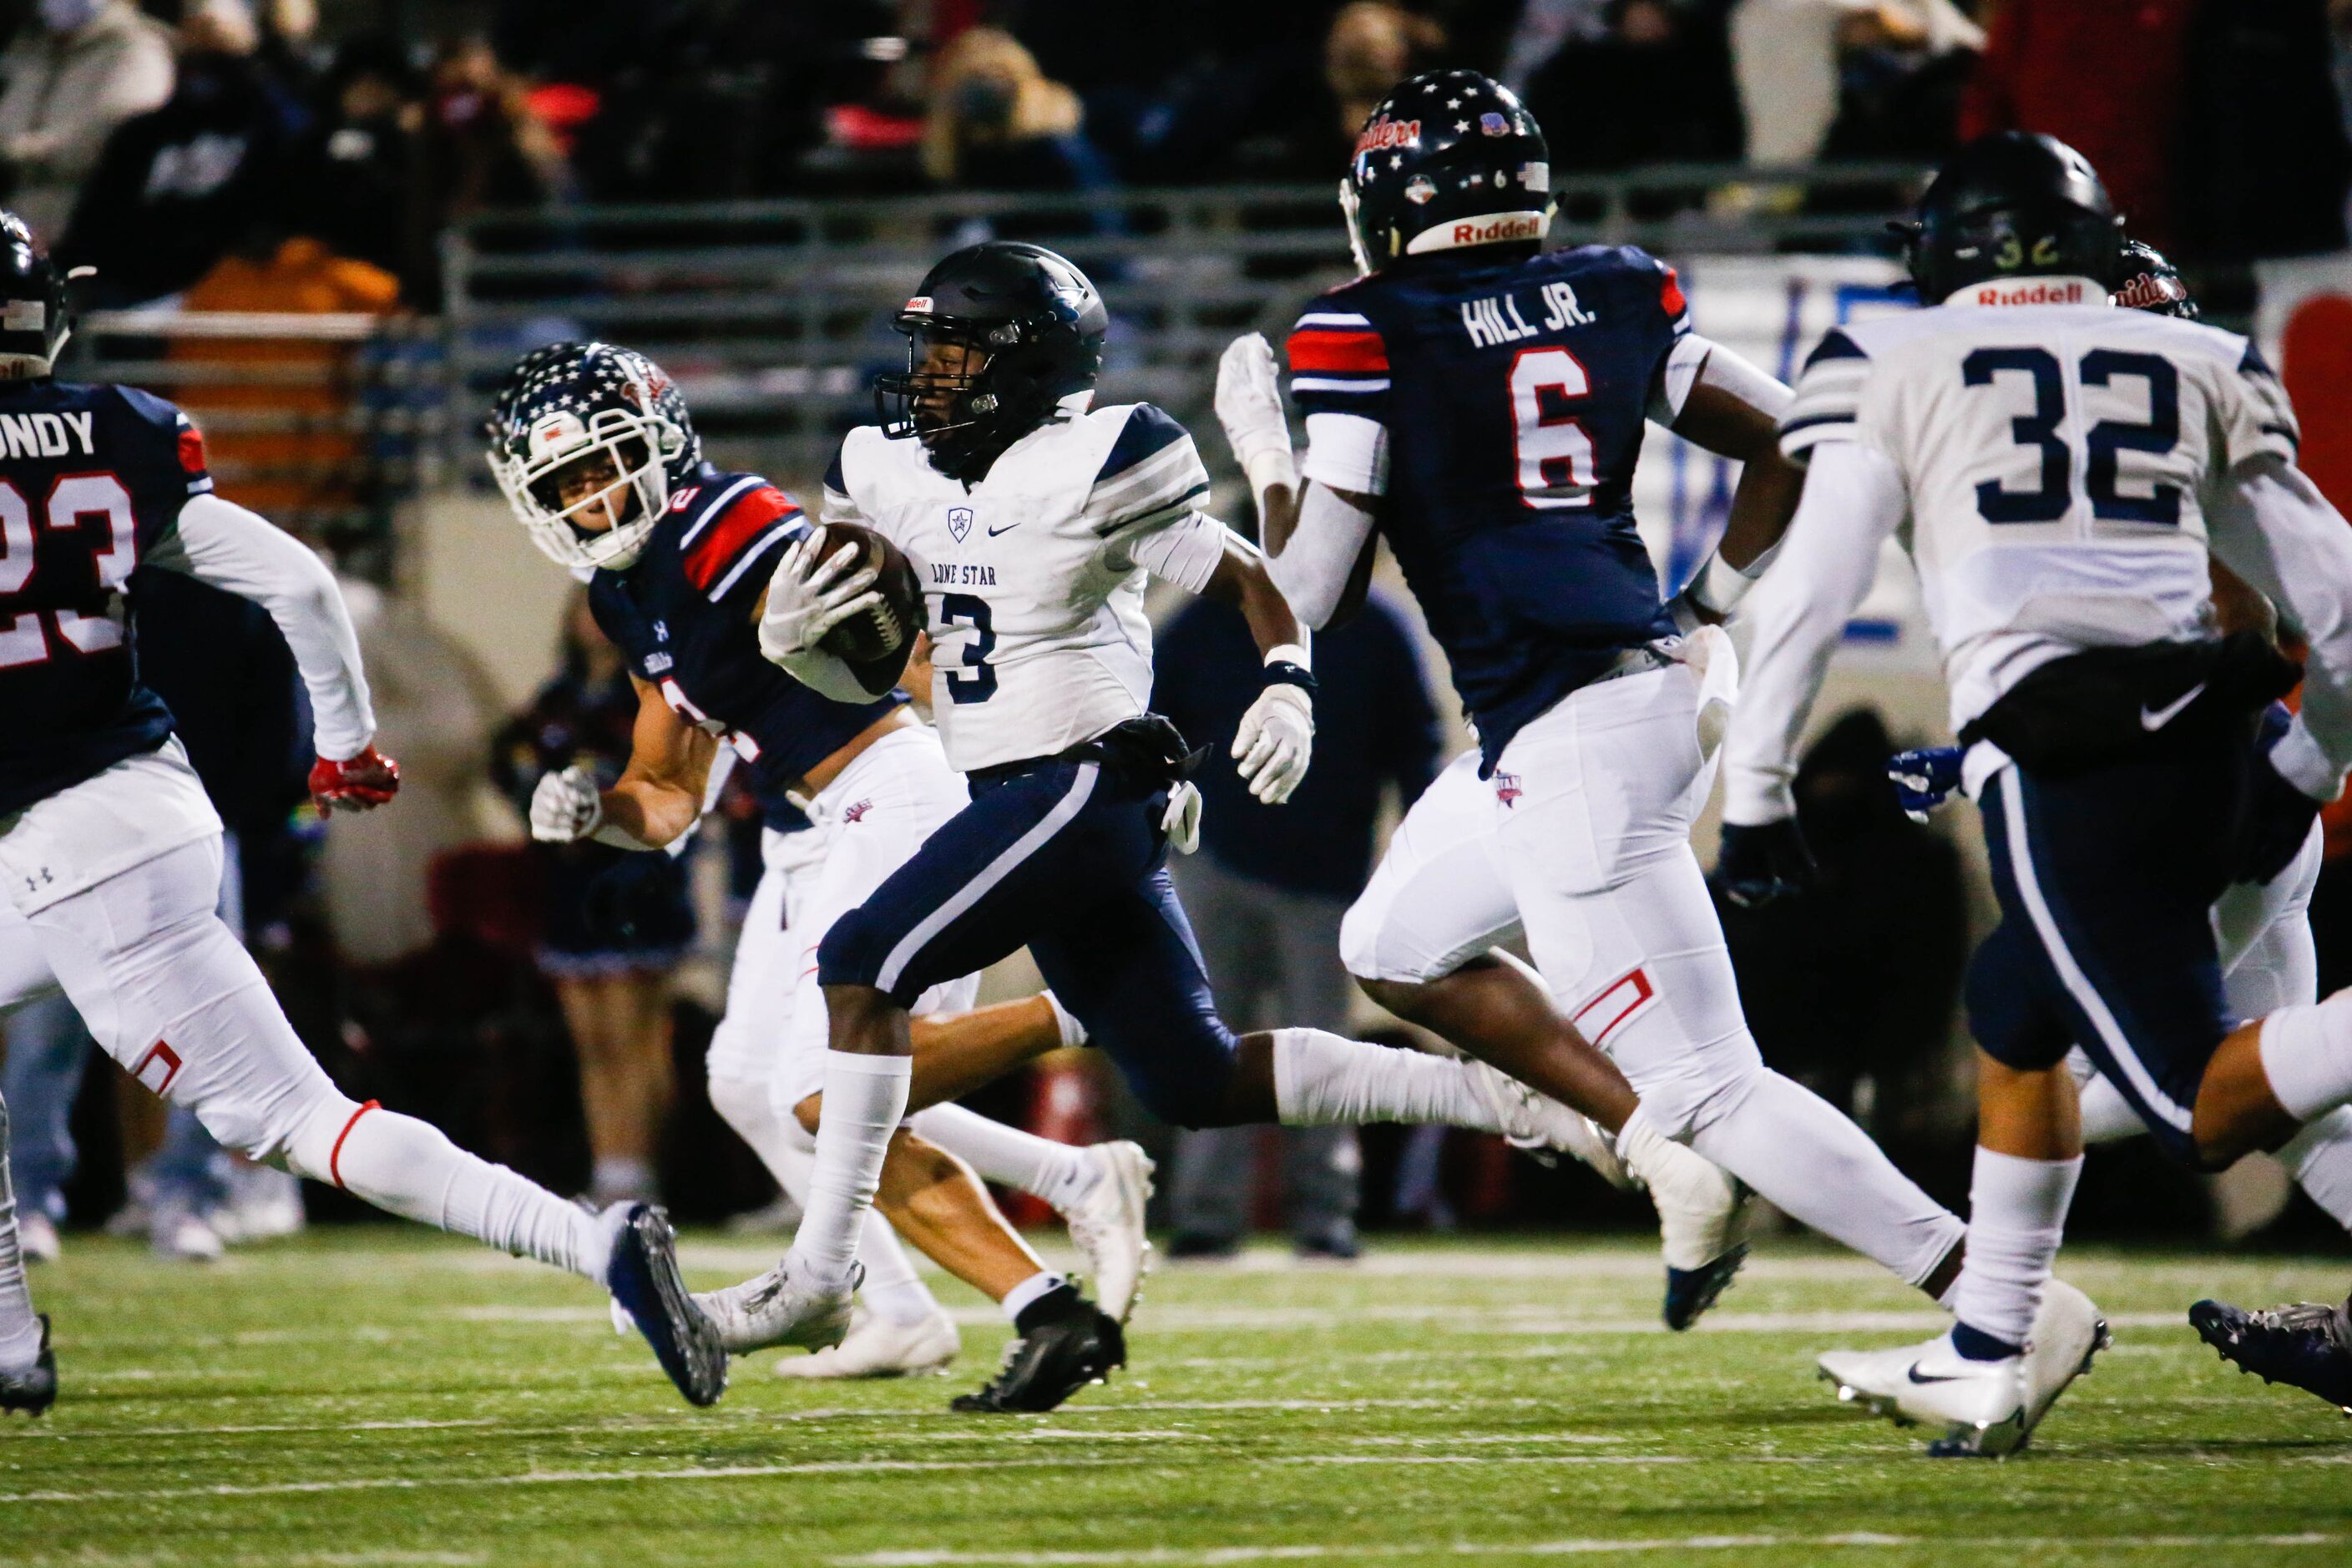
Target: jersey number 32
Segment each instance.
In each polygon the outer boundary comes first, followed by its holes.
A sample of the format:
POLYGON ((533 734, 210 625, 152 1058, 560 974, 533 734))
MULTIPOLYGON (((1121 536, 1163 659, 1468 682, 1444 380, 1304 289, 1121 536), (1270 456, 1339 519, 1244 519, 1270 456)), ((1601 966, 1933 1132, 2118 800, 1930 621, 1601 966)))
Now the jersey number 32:
MULTIPOLYGON (((2179 441, 2179 374, 2171 362, 2159 354, 2098 349, 2084 354, 2076 370, 2082 388, 2105 388, 2137 380, 2147 387, 2147 417, 2143 421, 2101 419, 2085 432, 2084 486, 2095 519, 2177 526, 2179 519, 2180 489, 2174 484, 2154 481, 2143 494, 2124 494, 2119 482, 2126 454, 2168 455, 2179 441)), ((1977 508, 1986 521, 1996 524, 2051 522, 2072 510, 2073 449, 2060 431, 2067 417, 2063 365, 2048 349, 2029 347, 1977 348, 1962 361, 1963 383, 1971 387, 2000 385, 2002 378, 2025 378, 2032 392, 2032 412, 2011 420, 2011 437, 2021 447, 2039 449, 2039 482, 2031 489, 2008 489, 1998 479, 1976 485, 1977 508)))

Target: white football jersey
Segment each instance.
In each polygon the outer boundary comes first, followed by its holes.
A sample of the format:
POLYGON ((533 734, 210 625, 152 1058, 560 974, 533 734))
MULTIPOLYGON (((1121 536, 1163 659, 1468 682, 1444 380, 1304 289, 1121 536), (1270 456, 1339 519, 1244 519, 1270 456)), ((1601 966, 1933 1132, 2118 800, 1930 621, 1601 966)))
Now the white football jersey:
POLYGON ((1133 552, 1146 539, 1195 516, 1210 488, 1192 437, 1171 418, 1148 403, 1088 409, 1084 396, 1065 400, 1065 416, 1024 436, 971 487, 934 470, 917 438, 888 439, 877 426, 851 430, 826 480, 822 520, 871 525, 905 551, 924 585, 934 662, 932 709, 951 766, 961 772, 1057 753, 1145 712, 1152 686, 1151 632, 1143 612, 1145 574, 1133 552))
POLYGON ((1957 731, 2038 665, 2084 648, 2210 635, 2207 510, 2215 482, 2233 466, 2266 451, 2293 461, 2297 426, 2284 389, 2246 339, 2208 326, 2112 306, 2090 279, 2048 278, 1983 286, 1939 307, 1861 321, 1830 332, 1808 361, 1781 427, 1783 451, 1801 461, 1820 441, 1855 440, 1887 458, 1900 474, 1909 510, 1895 536, 1912 556, 1944 659, 1957 731))

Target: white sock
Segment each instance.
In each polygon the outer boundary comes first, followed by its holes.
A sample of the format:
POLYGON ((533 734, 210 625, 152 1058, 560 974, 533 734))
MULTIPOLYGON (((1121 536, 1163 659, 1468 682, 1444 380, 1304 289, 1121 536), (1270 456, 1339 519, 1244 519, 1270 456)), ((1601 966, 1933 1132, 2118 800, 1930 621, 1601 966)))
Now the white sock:
POLYGON ((0 1369, 28 1370, 38 1358, 39 1328, 31 1302, 17 1232, 16 1208, 9 1170, 8 1121, 5 1102, 0 1102, 0 1369))
POLYGON ((601 1203, 647 1196, 654 1192, 653 1173, 648 1161, 634 1156, 604 1156, 594 1160, 592 1172, 592 1190, 601 1203))
POLYGON ((2064 1219, 2084 1163, 2081 1155, 2060 1161, 2040 1161, 2004 1154, 1979 1146, 1975 1156, 1966 1256, 1958 1289, 1955 1311, 1961 1326, 2011 1348, 2025 1345, 2063 1236, 2064 1219))
POLYGON ((2278 1103, 2299 1121, 2309 1121, 2352 1100, 2352 990, 2346 990, 2314 1005, 2287 1007, 2267 1016, 2258 1037, 2261 1065, 2278 1103))
POLYGON ((845 1281, 856 1258, 865 1215, 870 1211, 889 1141, 903 1115, 910 1085, 911 1058, 827 1050, 824 1080, 823 1110, 803 1215, 791 1250, 811 1279, 825 1287, 845 1281))
POLYGON ((2300 1186, 2340 1226, 2352 1232, 2352 1107, 2341 1107, 2305 1125, 2295 1137, 2279 1150, 2276 1156, 2286 1165, 2300 1186))
POLYGON ((867 1210, 859 1245, 858 1259, 866 1268, 860 1293, 868 1309, 885 1321, 902 1325, 924 1321, 940 1310, 935 1298, 919 1279, 915 1266, 888 1221, 877 1210, 867 1210))
POLYGON ((1774 1071, 1758 1069, 1746 1093, 1693 1134, 1691 1148, 1754 1188, 1768 1201, 1804 1225, 1875 1260, 1912 1286, 1926 1282, 1967 1232, 1967 1226, 1902 1173, 1862 1129, 1820 1097, 1774 1071))
POLYGON ((1065 1277, 1051 1271, 1042 1270, 1013 1288, 999 1304, 1006 1320, 1016 1323, 1022 1312, 1045 1296, 1066 1283, 1065 1277))
POLYGON ((983 1179, 1037 1197, 1065 1212, 1084 1199, 1100 1178, 1100 1169, 1084 1148, 1045 1139, 982 1116, 951 1102, 929 1107, 908 1118, 908 1126, 922 1138, 962 1160, 983 1179))
POLYGON ((1493 1107, 1473 1088, 1460 1061, 1419 1051, 1365 1044, 1317 1029, 1296 1027, 1274 1031, 1273 1061, 1276 1103, 1280 1121, 1286 1125, 1359 1125, 1386 1121, 1448 1124, 1487 1132, 1506 1131, 1493 1107))
POLYGON ((2147 1125, 2123 1094, 2103 1072, 2079 1085, 2082 1136, 2085 1144, 2098 1144, 2120 1141, 2147 1132, 2147 1125))
POLYGON ((315 1133, 302 1140, 297 1161, 312 1178, 331 1182, 382 1209, 443 1230, 466 1235, 517 1256, 527 1256, 602 1284, 610 1252, 610 1240, 596 1216, 505 1168, 458 1149, 436 1127, 372 1105, 352 1108, 320 1158, 315 1133))

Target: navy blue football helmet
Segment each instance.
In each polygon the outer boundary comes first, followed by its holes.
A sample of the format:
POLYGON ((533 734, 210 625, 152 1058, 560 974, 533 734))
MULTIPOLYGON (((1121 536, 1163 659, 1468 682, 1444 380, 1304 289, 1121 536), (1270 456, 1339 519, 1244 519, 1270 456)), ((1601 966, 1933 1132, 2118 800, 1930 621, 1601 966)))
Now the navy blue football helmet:
POLYGON ((57 358, 71 333, 65 278, 21 218, 12 212, 0 211, 0 374, 20 379, 51 375, 57 358))
POLYGON ((1453 69, 1423 73, 1399 85, 1374 110, 1362 128, 1339 193, 1355 261, 1367 275, 1407 255, 1488 244, 1542 241, 1553 210, 1548 145, 1538 123, 1507 88, 1475 71, 1453 69))
POLYGON ((2118 307, 2142 310, 2178 319, 2192 321, 2200 320, 2200 310, 2177 268, 2162 253, 2141 240, 2126 240, 2122 248, 2122 271, 2124 279, 2112 295, 2113 303, 2118 307))
POLYGON ((487 423, 488 465, 515 512, 541 551, 569 569, 622 569, 633 563, 674 489, 687 482, 700 462, 700 447, 685 402, 668 374, 635 351, 606 343, 561 342, 532 351, 516 364, 497 395, 487 423), (575 465, 602 458, 610 468, 609 482, 567 505, 562 499, 562 479, 575 465), (579 525, 583 515, 610 517, 613 525, 597 531, 579 525))

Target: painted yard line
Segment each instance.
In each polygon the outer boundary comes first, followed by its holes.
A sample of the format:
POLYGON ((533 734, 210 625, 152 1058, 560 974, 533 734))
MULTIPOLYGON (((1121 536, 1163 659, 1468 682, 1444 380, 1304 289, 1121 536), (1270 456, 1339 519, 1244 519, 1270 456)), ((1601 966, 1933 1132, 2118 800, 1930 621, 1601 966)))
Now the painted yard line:
POLYGON ((1867 1531, 1811 1536, 1764 1535, 1561 1540, 1523 1542, 1449 1542, 1278 1545, 1044 1552, 891 1551, 831 1558, 834 1568, 973 1568, 999 1564, 1039 1568, 1138 1568, 1164 1564, 1221 1564, 1444 1554, 1465 1556, 1546 1556, 1780 1549, 1885 1549, 1926 1545, 2004 1549, 2084 1548, 2202 1550, 2233 1546, 2287 1547, 2339 1545, 2352 1541, 2352 1536, 2334 1534, 2097 1537, 2069 1539, 1893 1535, 1867 1531))

